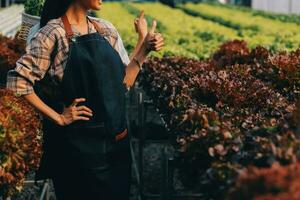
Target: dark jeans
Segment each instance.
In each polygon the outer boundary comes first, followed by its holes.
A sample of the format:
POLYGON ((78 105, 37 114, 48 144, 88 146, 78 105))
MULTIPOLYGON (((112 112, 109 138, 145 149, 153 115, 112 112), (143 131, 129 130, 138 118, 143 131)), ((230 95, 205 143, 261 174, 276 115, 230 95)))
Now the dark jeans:
POLYGON ((131 165, 132 159, 130 149, 130 138, 128 134, 126 137, 116 143, 110 151, 105 156, 107 161, 107 165, 88 167, 78 167, 75 162, 66 169, 62 169, 60 172, 56 173, 52 179, 57 199, 60 200, 129 200, 131 180, 131 165))

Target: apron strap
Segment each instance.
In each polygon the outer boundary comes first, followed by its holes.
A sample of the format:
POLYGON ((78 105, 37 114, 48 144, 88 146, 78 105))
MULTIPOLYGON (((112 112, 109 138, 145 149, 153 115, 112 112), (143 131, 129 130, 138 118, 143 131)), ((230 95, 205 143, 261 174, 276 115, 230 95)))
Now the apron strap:
MULTIPOLYGON (((73 31, 70 23, 68 18, 66 14, 65 13, 62 17, 61 15, 61 19, 64 25, 66 33, 66 37, 67 37, 69 43, 70 43, 73 36, 74 36, 74 32, 73 31)), ((89 21, 93 24, 98 33, 101 34, 101 29, 99 25, 96 21, 92 20, 88 17, 87 17, 89 21)))
POLYGON ((88 16, 89 21, 93 24, 98 33, 101 34, 101 29, 99 25, 98 26, 98 22, 97 24, 94 20, 91 20, 88 16))
POLYGON ((69 21, 65 13, 61 18, 66 32, 66 36, 68 40, 69 44, 71 40, 71 39, 74 35, 74 33, 72 29, 69 21))
MULTIPOLYGON (((103 27, 102 29, 98 22, 95 20, 90 19, 90 17, 88 17, 89 21, 93 24, 98 33, 102 36, 106 35, 107 33, 105 31, 106 28, 103 27)), ((116 41, 118 37, 116 34, 110 33, 109 33, 110 35, 109 36, 114 38, 116 41)))

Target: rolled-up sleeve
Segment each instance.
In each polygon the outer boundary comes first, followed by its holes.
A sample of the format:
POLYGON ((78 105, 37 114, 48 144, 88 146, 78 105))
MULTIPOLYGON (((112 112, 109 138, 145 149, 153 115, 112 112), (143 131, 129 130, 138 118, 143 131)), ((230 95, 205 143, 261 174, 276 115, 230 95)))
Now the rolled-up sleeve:
POLYGON ((121 58, 124 64, 124 65, 128 65, 130 62, 130 60, 127 52, 125 48, 121 37, 119 33, 118 32, 117 30, 118 40, 117 38, 117 43, 119 50, 120 51, 118 51, 121 58))
POLYGON ((115 32, 117 36, 117 39, 114 45, 115 50, 116 49, 120 56, 122 61, 123 62, 125 66, 129 64, 130 63, 130 59, 128 55, 127 50, 126 50, 122 39, 121 36, 115 26, 110 22, 106 21, 109 25, 115 32))
POLYGON ((51 54, 55 45, 55 39, 53 35, 51 35, 51 31, 46 28, 43 28, 34 35, 29 43, 26 47, 26 52, 16 63, 15 69, 8 71, 7 78, 6 88, 11 90, 15 93, 19 95, 23 95, 31 93, 35 90, 33 88, 35 81, 42 79, 47 71, 50 65, 51 61, 51 54))

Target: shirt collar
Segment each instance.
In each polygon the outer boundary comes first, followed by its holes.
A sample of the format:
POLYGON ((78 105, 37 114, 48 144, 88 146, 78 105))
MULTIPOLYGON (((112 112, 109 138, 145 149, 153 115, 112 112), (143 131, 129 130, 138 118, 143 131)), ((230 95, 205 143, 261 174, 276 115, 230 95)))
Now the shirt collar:
MULTIPOLYGON (((97 31, 96 30, 92 23, 89 21, 88 20, 88 25, 89 33, 93 33, 97 31)), ((81 34, 76 28, 75 26, 71 25, 73 31, 75 36, 80 36, 81 34)))

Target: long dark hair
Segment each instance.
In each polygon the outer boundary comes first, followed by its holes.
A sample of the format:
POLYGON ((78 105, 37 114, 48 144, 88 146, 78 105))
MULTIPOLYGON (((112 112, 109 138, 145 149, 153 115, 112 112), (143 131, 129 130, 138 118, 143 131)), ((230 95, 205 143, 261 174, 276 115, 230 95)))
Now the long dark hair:
POLYGON ((43 7, 42 14, 41 12, 40 28, 44 27, 50 20, 58 18, 64 14, 72 3, 75 1, 73 0, 46 0, 43 7))

